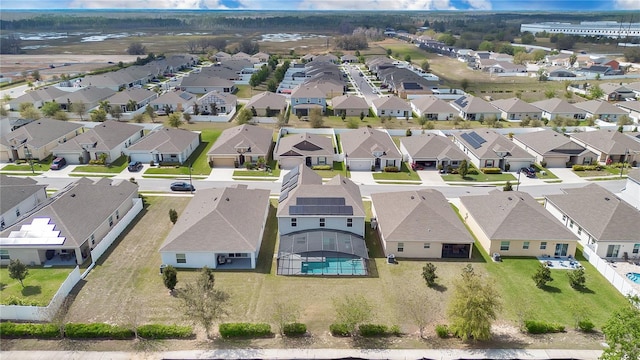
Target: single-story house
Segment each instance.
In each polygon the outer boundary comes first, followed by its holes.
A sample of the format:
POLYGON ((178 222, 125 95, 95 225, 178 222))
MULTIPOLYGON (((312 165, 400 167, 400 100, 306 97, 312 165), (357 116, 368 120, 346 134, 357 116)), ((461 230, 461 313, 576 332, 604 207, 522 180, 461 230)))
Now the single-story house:
POLYGON ((153 100, 158 98, 158 94, 145 88, 131 88, 116 93, 107 99, 111 108, 119 106, 122 112, 134 112, 141 108, 143 108, 153 100))
POLYGON ((583 119, 587 116, 584 110, 580 109, 564 100, 556 98, 552 98, 531 103, 531 104, 542 111, 542 118, 544 119, 553 120, 560 117, 571 119, 583 119))
POLYGON ((287 105, 287 101, 285 96, 267 91, 253 96, 244 107, 250 109, 255 116, 262 116, 271 117, 286 113, 287 105))
POLYGON ((99 244, 112 229, 133 206, 135 201, 139 201, 138 194, 138 185, 125 180, 115 181, 104 177, 95 183, 87 178, 83 178, 63 190, 61 194, 48 200, 38 210, 23 217, 16 223, 0 233, 0 251, 1 255, 0 264, 7 265, 10 260, 16 259, 26 264, 45 265, 47 261, 53 259, 67 261, 71 264, 82 264, 90 255, 90 251, 99 244))
POLYGON ((492 117, 499 119, 501 115, 501 112, 489 103, 483 99, 469 95, 454 100, 451 104, 458 112, 458 114, 463 120, 480 121, 492 117))
POLYGON ((205 189, 197 191, 169 233, 159 250, 163 264, 171 265, 177 268, 201 268, 205 266, 214 269, 255 269, 269 212, 269 190, 259 189, 248 189, 246 185, 237 185, 233 187, 205 189))
POLYGON ((379 117, 383 117, 412 118, 412 109, 410 104, 406 101, 394 95, 388 95, 377 98, 372 101, 372 111, 379 117))
POLYGON ((47 118, 44 118, 31 122, 8 133, 3 135, 0 139, 0 161, 11 162, 20 159, 45 159, 56 146, 73 138, 82 133, 82 125, 76 123, 51 119, 47 118))
POLYGON ((492 168, 496 167, 506 171, 508 169, 514 171, 523 167, 528 167, 535 162, 535 158, 524 150, 502 135, 492 130, 487 129, 485 130, 471 130, 453 133, 453 141, 469 158, 474 165, 478 168, 492 168))
POLYGON ((545 196, 544 208, 579 238, 582 244, 590 248, 601 258, 622 258, 625 254, 629 257, 640 256, 640 212, 628 203, 618 198, 614 194, 598 185, 593 183, 583 187, 563 189, 564 194, 545 196))
POLYGON ((277 147, 274 151, 274 157, 278 162, 281 169, 291 169, 297 167, 300 163, 310 167, 317 165, 333 165, 333 160, 335 152, 333 138, 329 136, 305 133, 299 134, 290 134, 279 139, 277 147))
POLYGON ((391 255, 402 258, 471 258, 474 240, 443 194, 434 189, 423 189, 408 191, 375 193, 371 195, 372 202, 371 209, 383 249, 387 256, 391 255))
POLYGON ((72 104, 77 103, 83 103, 88 111, 98 106, 100 102, 105 100, 115 94, 115 91, 107 88, 100 88, 92 86, 88 86, 72 92, 68 92, 55 99, 59 104, 62 110, 70 112, 72 104))
POLYGON ((172 91, 166 92, 157 98, 152 100, 149 104, 153 109, 155 111, 161 111, 168 108, 172 111, 186 112, 190 112, 197 99, 196 95, 186 92, 180 90, 176 91, 172 91))
POLYGON ((62 96, 68 93, 62 90, 57 87, 52 86, 45 87, 26 92, 22 95, 10 100, 9 101, 9 109, 13 111, 20 111, 20 105, 24 103, 28 103, 32 104, 36 108, 40 108, 44 103, 53 101, 61 96, 62 96))
POLYGON ((413 165, 417 165, 424 168, 429 168, 436 169, 441 165, 444 170, 448 167, 457 168, 462 160, 468 160, 467 155, 461 150, 448 138, 431 133, 419 134, 400 138, 400 151, 408 162, 413 165))
POLYGON ((602 129, 600 130, 569 134, 571 140, 583 146, 596 154, 596 161, 600 163, 605 164, 612 162, 625 162, 632 163, 640 160, 640 143, 628 136, 615 130, 602 129))
POLYGON ((626 101, 622 102, 616 103, 616 106, 625 111, 632 120, 633 118, 636 123, 640 123, 640 101, 626 101))
POLYGON ((395 167, 400 170, 402 163, 402 155, 389 135, 386 131, 363 127, 363 128, 347 131, 340 134, 340 139, 347 169, 354 171, 375 171, 383 170, 387 167, 395 167))
POLYGON ((547 168, 560 167, 568 167, 575 164, 590 164, 597 159, 596 154, 582 146, 574 142, 568 137, 555 131, 549 129, 545 129, 540 131, 518 134, 513 136, 513 142, 535 157, 535 162, 540 163, 545 162, 547 168))
POLYGON ((201 141, 200 133, 182 129, 177 129, 166 128, 151 132, 135 143, 124 150, 125 155, 129 156, 131 161, 139 161, 144 163, 148 163, 152 161, 155 163, 176 163, 183 164, 198 147, 201 141))
POLYGON ((92 160, 99 160, 102 153, 107 155, 106 162, 110 163, 122 156, 126 148, 133 144, 144 136, 143 126, 113 121, 109 120, 99 124, 79 135, 55 147, 52 152, 55 157, 63 157, 70 164, 85 164, 92 160))
POLYGON ((625 85, 614 83, 606 83, 598 85, 604 93, 603 99, 609 101, 624 101, 628 98, 632 99, 636 97, 636 93, 630 88, 625 85))
POLYGON ((213 115, 228 114, 235 111, 237 103, 237 97, 233 94, 216 91, 212 91, 195 100, 200 114, 207 113, 213 115))
POLYGON ((46 185, 39 185, 36 180, 28 177, 16 177, 0 174, 0 203, 0 231, 13 224, 23 215, 34 209, 47 199, 46 185))
POLYGON ((331 100, 333 109, 334 115, 339 116, 343 115, 351 117, 358 117, 362 114, 368 117, 369 111, 369 106, 364 98, 357 96, 347 94, 335 97, 331 100))
POLYGON ((562 256, 574 256, 578 240, 576 236, 569 231, 531 196, 527 193, 515 191, 505 192, 493 189, 488 195, 461 196, 459 212, 467 225, 475 235, 478 241, 488 254, 498 253, 502 256, 541 256, 545 255, 562 256))
POLYGON ((426 117, 427 120, 448 120, 454 118, 454 108, 447 102, 435 96, 421 96, 410 101, 412 110, 420 117, 426 117))
POLYGON ((183 91, 195 94, 205 94, 213 91, 217 91, 221 93, 234 93, 236 89, 235 83, 233 81, 215 76, 209 76, 202 72, 198 74, 191 74, 183 78, 180 86, 183 91))
POLYGON ((490 102, 491 105, 498 109, 501 113, 500 117, 508 121, 514 121, 518 122, 527 118, 531 120, 540 120, 542 117, 542 111, 538 108, 518 98, 514 97, 509 99, 501 99, 490 102))
POLYGON ((640 210, 640 169, 634 169, 629 171, 625 186, 620 193, 620 197, 632 206, 639 210, 640 210))
POLYGON ((247 162, 255 164, 260 157, 269 161, 273 143, 273 130, 253 125, 245 124, 224 130, 213 145, 207 154, 211 167, 237 167, 241 166, 247 162))
POLYGON ((625 116, 629 116, 628 112, 608 102, 600 100, 588 100, 590 101, 579 102, 573 105, 585 111, 587 119, 591 118, 603 120, 604 121, 616 123, 620 117, 625 116))

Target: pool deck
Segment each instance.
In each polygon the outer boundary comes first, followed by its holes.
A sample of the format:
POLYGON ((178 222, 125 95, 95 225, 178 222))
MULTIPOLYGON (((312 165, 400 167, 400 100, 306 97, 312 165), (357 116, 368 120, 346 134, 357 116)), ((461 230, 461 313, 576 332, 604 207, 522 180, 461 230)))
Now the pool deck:
POLYGON ((633 289, 640 293, 640 284, 635 283, 626 277, 626 273, 640 273, 640 266, 627 262, 621 260, 610 264, 614 269, 617 273, 623 277, 625 281, 632 285, 633 289))
POLYGON ((557 270, 574 270, 582 267, 579 261, 575 260, 575 258, 570 258, 565 256, 563 257, 540 256, 536 258, 541 262, 547 264, 550 269, 557 270))

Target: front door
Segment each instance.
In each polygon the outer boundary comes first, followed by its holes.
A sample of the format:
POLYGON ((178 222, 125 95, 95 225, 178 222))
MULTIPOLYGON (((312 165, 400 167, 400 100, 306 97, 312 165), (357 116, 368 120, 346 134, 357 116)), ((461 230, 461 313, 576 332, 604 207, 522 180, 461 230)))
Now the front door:
POLYGON ((556 244, 554 256, 567 256, 568 244, 556 244))
POLYGON ((306 157, 305 164, 306 162, 306 166, 311 167, 312 165, 312 158, 310 157, 306 157))
POLYGON ((617 258, 619 253, 620 245, 608 245, 607 250, 606 257, 611 258, 617 258))
POLYGON ((379 158, 375 158, 375 169, 380 169, 381 159, 379 158))

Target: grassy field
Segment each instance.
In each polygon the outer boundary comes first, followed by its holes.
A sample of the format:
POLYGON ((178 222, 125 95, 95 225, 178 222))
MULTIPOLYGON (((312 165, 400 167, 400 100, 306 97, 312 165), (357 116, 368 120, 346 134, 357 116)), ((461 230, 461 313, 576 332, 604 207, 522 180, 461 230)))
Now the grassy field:
POLYGON ((13 298, 20 299, 39 306, 47 306, 72 269, 68 267, 45 268, 41 267, 29 267, 29 273, 23 281, 24 288, 20 285, 19 281, 9 278, 8 267, 4 266, 0 268, 0 303, 5 304, 13 298))
POLYGON ((403 162, 401 166, 400 172, 392 173, 394 172, 387 172, 373 173, 373 178, 376 180, 402 180, 419 181, 421 180, 417 173, 407 166, 407 163, 403 162))
POLYGON ((77 166, 72 172, 97 173, 120 173, 128 166, 127 157, 123 155, 108 165, 91 165, 77 166))

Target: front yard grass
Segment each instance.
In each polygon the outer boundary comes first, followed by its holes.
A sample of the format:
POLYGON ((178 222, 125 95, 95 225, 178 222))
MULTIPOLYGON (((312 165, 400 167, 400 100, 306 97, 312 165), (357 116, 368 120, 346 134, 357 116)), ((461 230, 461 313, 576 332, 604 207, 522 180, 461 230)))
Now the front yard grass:
POLYGON ((509 173, 495 174, 485 174, 479 171, 478 175, 467 175, 464 179, 458 174, 447 174, 441 176, 445 182, 498 182, 515 181, 516 179, 513 175, 509 173))
POLYGON ((276 160, 269 161, 269 166, 272 172, 267 172, 265 168, 261 169, 249 170, 235 170, 232 177, 270 177, 279 178, 281 169, 280 171, 276 160))
MULTIPOLYGON (((577 171, 573 171, 577 176, 582 177, 599 177, 616 176, 614 175, 620 176, 621 168, 612 166, 601 166, 601 170, 593 170, 577 171)), ((625 168, 621 171, 623 175, 627 175, 629 171, 629 168, 625 168)))
POLYGON ((73 268, 67 267, 54 267, 50 268, 36 267, 28 267, 29 272, 27 276, 23 281, 25 286, 23 289, 18 280, 10 279, 7 266, 0 267, 0 303, 6 304, 13 298, 24 300, 26 302, 39 306, 47 306, 73 268))
POLYGON ((533 167, 535 169, 537 178, 545 180, 551 180, 558 179, 558 177, 552 172, 547 168, 543 168, 538 164, 534 164, 533 167))
POLYGON ((128 166, 127 157, 123 155, 108 165, 91 165, 77 166, 72 172, 97 173, 120 173, 128 166))
MULTIPOLYGON (((34 160, 33 163, 33 172, 45 172, 50 170, 50 166, 52 161, 52 155, 51 155, 40 161, 34 160)), ((17 171, 30 171, 32 170, 30 162, 26 162, 21 164, 9 164, 4 166, 1 170, 3 172, 8 171, 6 172, 17 171)))
POLYGON ((313 170, 323 178, 332 178, 336 176, 337 175, 342 175, 346 177, 349 177, 348 173, 343 162, 338 162, 334 161, 333 164, 333 170, 313 170))
POLYGON ((421 181, 419 175, 409 167, 408 168, 407 163, 403 162, 401 166, 400 172, 385 172, 373 173, 374 180, 402 180, 417 181, 421 181))
POLYGON ((211 171, 208 161, 207 153, 222 131, 218 129, 205 129, 201 131, 201 143, 195 151, 191 155, 184 164, 177 166, 155 167, 150 168, 143 174, 148 175, 158 174, 179 175, 189 175, 189 164, 191 164, 191 175, 209 175, 211 171))

